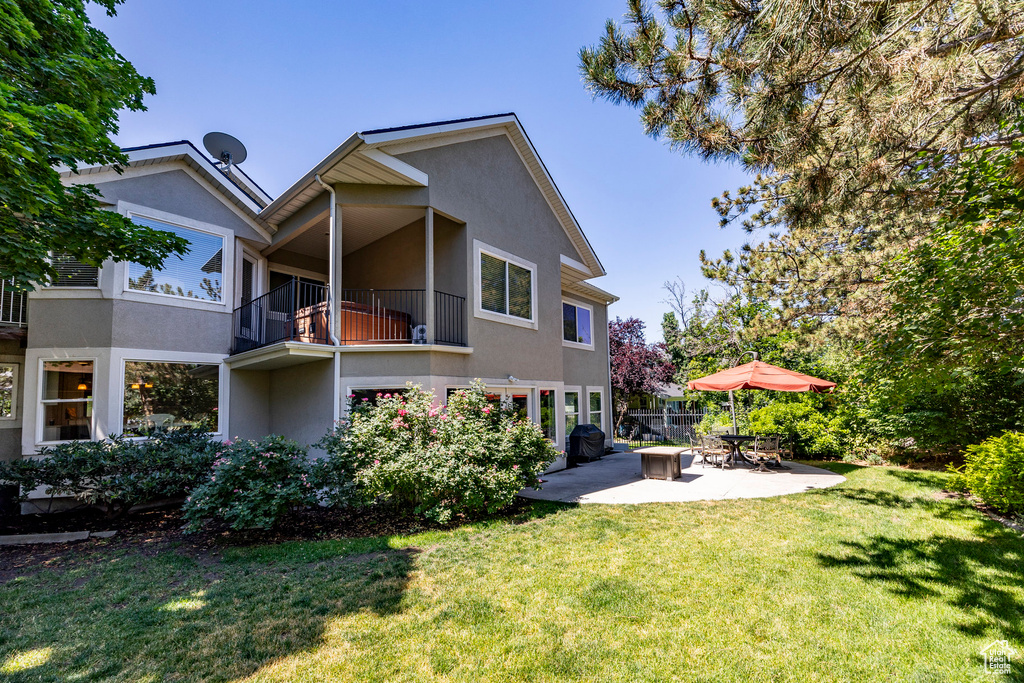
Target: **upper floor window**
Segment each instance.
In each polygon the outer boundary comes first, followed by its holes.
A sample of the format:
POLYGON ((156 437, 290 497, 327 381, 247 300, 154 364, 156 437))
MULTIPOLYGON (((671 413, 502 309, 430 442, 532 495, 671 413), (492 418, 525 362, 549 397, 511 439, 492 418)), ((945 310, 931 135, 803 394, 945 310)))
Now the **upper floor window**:
POLYGON ((494 320, 535 327, 535 265, 499 250, 478 245, 477 252, 476 272, 479 296, 477 312, 478 316, 494 320))
POLYGON ((181 256, 168 256, 160 269, 149 268, 132 262, 128 268, 128 289, 132 290, 206 301, 219 302, 223 300, 223 268, 224 238, 218 235, 134 215, 131 221, 155 229, 171 232, 186 239, 190 243, 189 252, 181 256))
POLYGON ((592 328, 593 312, 591 306, 579 305, 563 301, 563 340, 572 344, 580 345, 593 349, 592 328))
POLYGON ((57 272, 56 277, 49 283, 49 287, 73 288, 78 287, 98 287, 99 267, 89 265, 75 259, 70 255, 62 252, 56 252, 51 255, 51 264, 57 272))

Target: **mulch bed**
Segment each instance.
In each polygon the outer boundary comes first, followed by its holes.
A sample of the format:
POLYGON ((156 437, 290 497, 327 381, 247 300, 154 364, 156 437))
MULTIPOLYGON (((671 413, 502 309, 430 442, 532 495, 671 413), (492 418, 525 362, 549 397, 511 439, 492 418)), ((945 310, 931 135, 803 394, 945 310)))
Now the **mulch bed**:
MULTIPOLYGON (((43 569, 65 569, 91 562, 113 550, 126 550, 152 556, 170 549, 203 561, 216 560, 223 547, 260 545, 292 541, 358 538, 398 534, 405 535, 432 529, 447 528, 416 517, 398 515, 393 509, 383 506, 372 506, 364 509, 312 508, 295 511, 272 530, 232 531, 224 527, 211 526, 199 532, 188 534, 183 531, 184 521, 178 507, 133 513, 109 520, 101 511, 88 509, 56 513, 0 517, 0 535, 47 533, 88 530, 92 531, 117 530, 117 535, 108 539, 93 539, 64 543, 0 546, 0 584, 19 576, 36 573, 43 569)), ((515 519, 527 512, 532 505, 530 501, 518 499, 500 516, 515 519)))

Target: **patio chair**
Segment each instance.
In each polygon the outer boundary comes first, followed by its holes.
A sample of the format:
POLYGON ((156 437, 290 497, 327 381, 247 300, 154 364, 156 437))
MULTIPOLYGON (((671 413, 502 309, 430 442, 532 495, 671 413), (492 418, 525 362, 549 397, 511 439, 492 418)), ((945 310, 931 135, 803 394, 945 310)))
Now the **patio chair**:
POLYGON ((710 457, 712 466, 718 466, 717 459, 724 459, 728 452, 720 436, 712 435, 701 436, 701 446, 700 450, 702 457, 702 466, 705 467, 710 457))
POLYGON ((763 461, 765 463, 771 460, 775 460, 777 465, 781 465, 780 444, 780 437, 776 435, 759 436, 755 439, 753 452, 754 460, 760 463, 763 461))
POLYGON ((792 460, 794 457, 792 442, 792 440, 786 436, 781 434, 777 436, 779 440, 779 453, 781 458, 788 460, 792 460))

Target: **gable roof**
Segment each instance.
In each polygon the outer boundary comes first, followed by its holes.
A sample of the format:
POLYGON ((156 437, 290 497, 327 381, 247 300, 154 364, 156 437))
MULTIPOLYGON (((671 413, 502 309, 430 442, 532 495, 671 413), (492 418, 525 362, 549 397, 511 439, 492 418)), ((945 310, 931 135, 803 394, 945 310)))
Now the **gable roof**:
MULTIPOLYGON (((262 201, 263 191, 247 191, 221 170, 217 165, 198 150, 190 141, 183 140, 121 149, 128 157, 130 167, 141 167, 180 160, 217 188, 224 197, 254 221, 260 221, 259 215, 264 206, 253 198, 253 194, 262 201)), ((112 170, 116 167, 112 164, 81 167, 76 171, 62 165, 56 168, 63 178, 82 177, 112 170)), ((231 172, 244 176, 253 187, 259 187, 235 166, 231 172)), ((265 196, 268 203, 271 197, 265 196)))
POLYGON ((329 154, 263 210, 259 216, 272 225, 280 223, 324 191, 316 180, 318 175, 328 184, 343 182, 416 186, 428 186, 428 175, 392 155, 404 152, 455 143, 490 135, 504 134, 509 138, 559 222, 581 257, 591 277, 605 275, 606 271, 514 113, 499 114, 388 128, 373 129, 355 133, 329 154))

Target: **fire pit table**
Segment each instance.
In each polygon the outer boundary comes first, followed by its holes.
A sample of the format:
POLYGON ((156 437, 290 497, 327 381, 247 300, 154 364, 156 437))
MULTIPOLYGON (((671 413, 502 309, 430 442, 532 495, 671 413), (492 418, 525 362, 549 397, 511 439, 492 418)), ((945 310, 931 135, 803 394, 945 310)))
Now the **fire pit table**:
POLYGON ((643 478, 661 479, 670 481, 681 476, 681 467, 679 455, 685 449, 669 447, 651 447, 635 450, 641 457, 641 471, 643 478))

